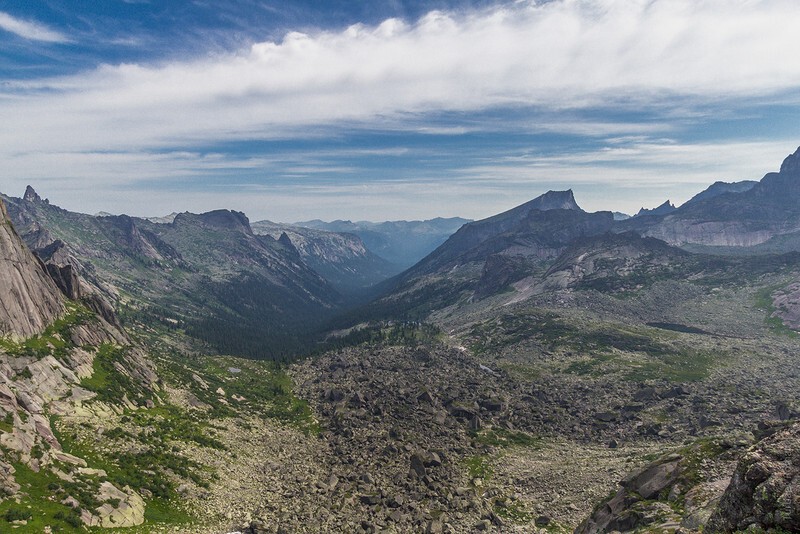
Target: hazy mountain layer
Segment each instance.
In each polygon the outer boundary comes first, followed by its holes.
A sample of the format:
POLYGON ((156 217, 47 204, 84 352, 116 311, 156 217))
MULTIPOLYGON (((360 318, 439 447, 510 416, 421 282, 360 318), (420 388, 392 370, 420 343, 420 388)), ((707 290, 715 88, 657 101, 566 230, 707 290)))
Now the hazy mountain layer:
POLYGON ((390 221, 377 223, 365 221, 352 222, 339 220, 331 222, 316 220, 295 223, 295 225, 334 232, 354 234, 359 237, 370 251, 392 264, 395 274, 413 265, 432 251, 469 220, 460 218, 437 218, 423 221, 390 221))

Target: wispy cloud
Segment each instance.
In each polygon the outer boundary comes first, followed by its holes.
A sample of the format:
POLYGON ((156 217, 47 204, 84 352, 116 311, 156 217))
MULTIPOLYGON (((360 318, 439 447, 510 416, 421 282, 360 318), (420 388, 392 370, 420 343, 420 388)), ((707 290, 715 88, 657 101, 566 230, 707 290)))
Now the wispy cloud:
POLYGON ((19 19, 5 12, 0 12, 0 29, 13 33, 23 38, 38 41, 58 43, 69 42, 69 38, 63 34, 37 22, 19 19))
POLYGON ((800 4, 787 0, 652 0, 563 0, 543 3, 527 2, 466 14, 432 12, 413 24, 392 18, 375 27, 357 25, 338 32, 290 33, 280 42, 263 42, 233 54, 157 66, 137 65, 106 66, 80 76, 39 81, 49 92, 43 96, 22 96, 3 110, 7 126, 0 141, 17 145, 22 141, 62 149, 154 147, 223 138, 264 138, 289 135, 291 128, 446 110, 471 111, 499 106, 586 107, 614 102, 623 107, 661 103, 678 94, 709 98, 776 93, 800 85, 800 62, 785 61, 786 53, 800 48, 800 4), (20 139, 16 133, 23 129, 30 132, 20 139))
MULTIPOLYGON (((462 191, 479 189, 472 177, 505 177, 534 195, 554 173, 586 183, 662 182, 667 175, 672 183, 731 178, 723 167, 716 168, 702 152, 650 139, 674 136, 685 122, 702 122, 709 110, 735 115, 742 105, 782 99, 800 86, 800 62, 786 60, 800 45, 800 4, 794 0, 530 0, 463 12, 432 12, 416 21, 389 19, 375 26, 355 25, 346 29, 286 34, 281 40, 258 42, 239 50, 162 63, 105 65, 75 76, 11 82, 0 88, 0 156, 17 181, 56 175, 70 177, 72 186, 86 190, 99 181, 110 187, 150 179, 247 173, 247 184, 294 172, 346 172, 353 164, 332 158, 315 165, 289 157, 287 162, 234 156, 206 157, 198 147, 231 146, 241 140, 308 139, 355 131, 405 131, 410 135, 469 137, 477 132, 502 132, 502 117, 511 116, 515 130, 528 134, 613 137, 605 150, 568 156, 551 155, 528 158, 517 154, 507 161, 444 169, 444 173, 464 172, 462 191), (687 165, 665 172, 664 162, 684 158, 687 165), (653 110, 646 121, 629 117, 640 110, 653 110), (450 121, 427 120, 437 116, 456 117, 450 121)), ((0 13, 0 27, 27 38, 53 41, 66 40, 59 32, 0 13)), ((765 154, 753 148, 736 159, 737 164, 764 165, 765 154)), ((496 190, 497 202, 472 203, 475 210, 493 208, 512 195, 496 190)), ((371 200, 388 190, 383 182, 362 186, 371 200)), ((402 189, 411 206, 414 186, 402 189)), ((784 156, 785 144, 774 150, 784 156)))

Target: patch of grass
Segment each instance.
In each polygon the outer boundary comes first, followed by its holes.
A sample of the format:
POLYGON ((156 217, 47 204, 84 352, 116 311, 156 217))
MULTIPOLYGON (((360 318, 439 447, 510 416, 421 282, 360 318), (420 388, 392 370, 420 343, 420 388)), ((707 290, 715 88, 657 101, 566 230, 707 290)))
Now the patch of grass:
POLYGON ((573 374, 597 376, 601 373, 601 369, 604 363, 612 361, 616 358, 610 354, 596 354, 591 356, 573 361, 565 368, 565 372, 573 374))
POLYGON ((320 429, 308 403, 294 395, 292 381, 282 365, 273 362, 248 360, 230 357, 202 357, 190 358, 172 354, 162 360, 160 377, 190 391, 201 401, 210 407, 206 416, 210 418, 233 417, 240 413, 248 415, 257 414, 293 425, 308 433, 318 433, 320 429), (201 376, 205 386, 192 376, 201 376), (230 368, 241 369, 236 373, 229 372, 230 368))
POLYGON ((146 523, 167 524, 171 525, 176 524, 184 524, 192 521, 192 517, 185 511, 167 502, 160 500, 154 500, 148 503, 145 512, 145 519, 146 523))
POLYGON ((91 376, 84 378, 81 382, 82 387, 97 394, 96 400, 117 404, 121 402, 124 396, 131 401, 143 406, 145 399, 145 392, 142 386, 136 383, 118 368, 124 363, 125 356, 130 347, 123 347, 108 343, 102 343, 98 349, 93 362, 93 372, 91 376))
MULTIPOLYGON (((69 507, 60 503, 65 493, 60 481, 52 472, 44 469, 37 473, 31 470, 27 465, 20 463, 12 463, 15 469, 15 479, 21 487, 19 495, 21 500, 18 504, 14 499, 8 499, 0 502, 0 515, 5 521, 26 520, 27 524, 23 527, 12 530, 16 532, 43 532, 46 526, 52 527, 54 532, 60 531, 69 532, 78 531, 78 527, 82 528, 82 523, 76 526, 72 518, 76 517, 76 511, 69 507)), ((7 527, 0 527, 1 532, 12 531, 7 527)))
POLYGON ((493 509, 496 514, 503 519, 517 523, 524 524, 530 523, 534 518, 532 513, 526 510, 523 504, 518 501, 499 500, 494 503, 493 509))
POLYGON ((717 358, 713 355, 705 352, 675 349, 675 352, 655 355, 649 353, 623 361, 619 355, 607 353, 593 354, 570 363, 563 371, 569 373, 596 377, 609 373, 619 373, 623 379, 631 381, 645 381, 655 379, 662 379, 675 382, 694 382, 707 378, 717 358))
POLYGON ((483 455, 476 455, 466 458, 465 463, 470 479, 476 479, 488 480, 493 474, 493 470, 487 457, 483 455))
POLYGON ((9 412, 5 414, 2 420, 0 420, 0 429, 4 432, 13 432, 13 421, 14 423, 13 413, 9 412))
POLYGON ((501 361, 498 366, 510 375, 523 380, 528 380, 532 381, 540 378, 542 373, 540 369, 532 365, 528 365, 508 362, 506 361, 501 361))
POLYGON ((650 358, 647 362, 634 364, 625 374, 625 379, 633 381, 644 381, 654 379, 664 379, 675 382, 693 382, 702 380, 708 377, 711 368, 716 360, 715 356, 705 352, 695 351, 682 351, 663 355, 656 358, 650 358))
POLYGON ((473 351, 478 354, 487 353, 496 353, 506 347, 525 341, 532 341, 550 350, 567 349, 584 353, 606 352, 613 349, 630 352, 644 352, 655 355, 666 354, 673 350, 671 346, 658 340, 648 333, 640 331, 630 326, 606 323, 599 325, 572 324, 567 319, 549 311, 532 310, 524 313, 510 314, 473 326, 469 335, 473 351))

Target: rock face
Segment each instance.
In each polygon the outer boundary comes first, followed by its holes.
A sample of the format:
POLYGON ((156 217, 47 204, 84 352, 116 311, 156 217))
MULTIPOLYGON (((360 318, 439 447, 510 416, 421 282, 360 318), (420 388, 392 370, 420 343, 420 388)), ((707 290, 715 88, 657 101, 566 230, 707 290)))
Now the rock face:
MULTIPOLYGON (((94 293, 81 303, 80 281, 70 265, 60 265, 51 261, 45 266, 25 245, 12 226, 4 204, 0 202, 0 332, 5 339, 0 347, 0 417, 4 425, 0 429, 0 491, 3 497, 14 495, 22 489, 15 479, 12 462, 22 464, 37 473, 47 469, 64 480, 74 482, 80 477, 97 475, 99 471, 86 469, 87 461, 62 451, 62 445, 51 426, 50 415, 74 415, 83 408, 82 402, 94 398, 98 393, 87 390, 83 380, 92 376, 102 347, 114 347, 125 352, 108 372, 126 376, 122 382, 131 385, 119 401, 130 409, 136 407, 126 395, 142 397, 153 392, 157 378, 140 349, 133 347, 110 309, 106 309, 106 318, 92 314, 90 308, 103 308, 104 302, 94 293)), ((136 492, 121 490, 109 482, 103 482, 98 500, 103 504, 93 511, 84 509, 79 518, 88 526, 130 526, 144 522, 144 502, 136 492)), ((25 202, 43 203, 30 187, 25 202)))
POLYGON ((676 481, 680 473, 679 465, 682 459, 680 455, 670 455, 654 462, 639 471, 633 473, 620 483, 622 487, 614 497, 599 507, 591 517, 585 521, 576 529, 575 534, 587 534, 600 532, 617 531, 627 532, 652 524, 647 518, 640 504, 646 501, 657 500, 659 493, 671 487, 676 481))
POLYGON ((8 335, 27 337, 40 332, 57 317, 64 312, 64 308, 60 292, 48 275, 45 267, 25 246, 11 224, 4 202, 0 201, 0 335, 8 335))
MULTIPOLYGON (((695 532, 707 522, 729 481, 735 457, 741 453, 741 448, 726 441, 699 441, 699 442, 662 457, 625 477, 620 483, 620 489, 614 496, 597 506, 592 514, 578 526, 574 534, 591 534, 607 532, 665 532, 684 531, 695 532)), ((705 532, 719 532, 707 527, 705 532)))
POLYGON ((709 522, 706 530, 712 532, 733 532, 754 527, 760 530, 772 530, 787 532, 800 532, 800 424, 796 424, 764 439, 744 455, 737 467, 731 482, 709 522))

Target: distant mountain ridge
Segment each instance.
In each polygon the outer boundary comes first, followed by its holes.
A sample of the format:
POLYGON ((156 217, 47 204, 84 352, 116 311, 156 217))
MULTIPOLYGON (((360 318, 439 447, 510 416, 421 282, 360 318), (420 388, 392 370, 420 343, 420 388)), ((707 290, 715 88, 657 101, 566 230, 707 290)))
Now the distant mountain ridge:
POLYGON ((258 221, 251 224, 255 234, 271 236, 285 244, 287 239, 308 265, 328 280, 342 292, 359 291, 384 280, 395 273, 395 268, 387 261, 368 250, 360 238, 354 234, 321 230, 306 227, 289 225, 267 221, 258 221))
POLYGON ((655 208, 649 209, 642 207, 637 214, 633 217, 638 217, 650 215, 665 215, 674 211, 678 209, 668 200, 655 208))
POLYGON ((747 180, 745 181, 735 182, 731 183, 719 181, 716 182, 703 191, 697 194, 683 204, 683 206, 716 197, 717 196, 728 193, 739 193, 748 191, 754 187, 759 182, 751 180, 747 180))
MULTIPOLYGON (((529 279, 527 293, 573 287, 601 287, 612 290, 629 288, 676 276, 704 276, 702 266, 708 264, 723 278, 734 272, 744 273, 760 269, 758 262, 740 263, 708 255, 715 252, 714 246, 725 246, 741 255, 800 251, 800 149, 784 161, 779 172, 769 173, 758 183, 714 184, 678 209, 668 201, 653 210, 642 209, 635 217, 620 220, 610 212, 585 213, 577 204, 572 191, 551 191, 512 209, 485 219, 466 224, 421 261, 382 286, 384 294, 373 303, 379 316, 421 318, 460 302, 486 298, 513 289, 516 283, 529 279), (579 242, 589 247, 574 256, 557 258, 579 242), (687 247, 706 256, 691 255, 677 247, 687 247), (672 260, 681 267, 674 270, 668 266, 672 260), (770 243, 774 248, 759 250, 770 243)), ((764 260, 775 269, 782 269, 794 256, 764 260)), ((782 313, 781 317, 795 317, 792 313, 782 313)), ((782 301, 794 302, 793 294, 782 301)))
POLYGON ((621 231, 632 230, 643 235, 654 237, 679 246, 696 245, 715 247, 751 247, 762 246, 779 239, 786 242, 775 251, 796 250, 800 240, 800 149, 784 159, 779 172, 767 173, 760 182, 751 185, 747 182, 736 184, 714 184, 704 192, 675 210, 660 217, 636 217, 620 223, 617 228, 621 231))
POLYGON ((586 213, 576 203, 572 190, 561 191, 550 191, 532 200, 510 210, 482 220, 466 224, 454 234, 441 246, 408 271, 402 275, 404 279, 450 267, 458 262, 485 261, 488 256, 495 254, 515 255, 536 258, 555 257, 572 239, 611 230, 614 215, 610 212, 586 213))
POLYGON ((413 265, 440 245, 451 235, 470 220, 457 217, 453 218, 437 218, 420 221, 395 221, 377 222, 361 221, 355 222, 340 220, 329 222, 318 220, 298 222, 292 225, 327 231, 352 234, 359 237, 369 251, 386 260, 394 266, 392 274, 396 274, 413 265))

